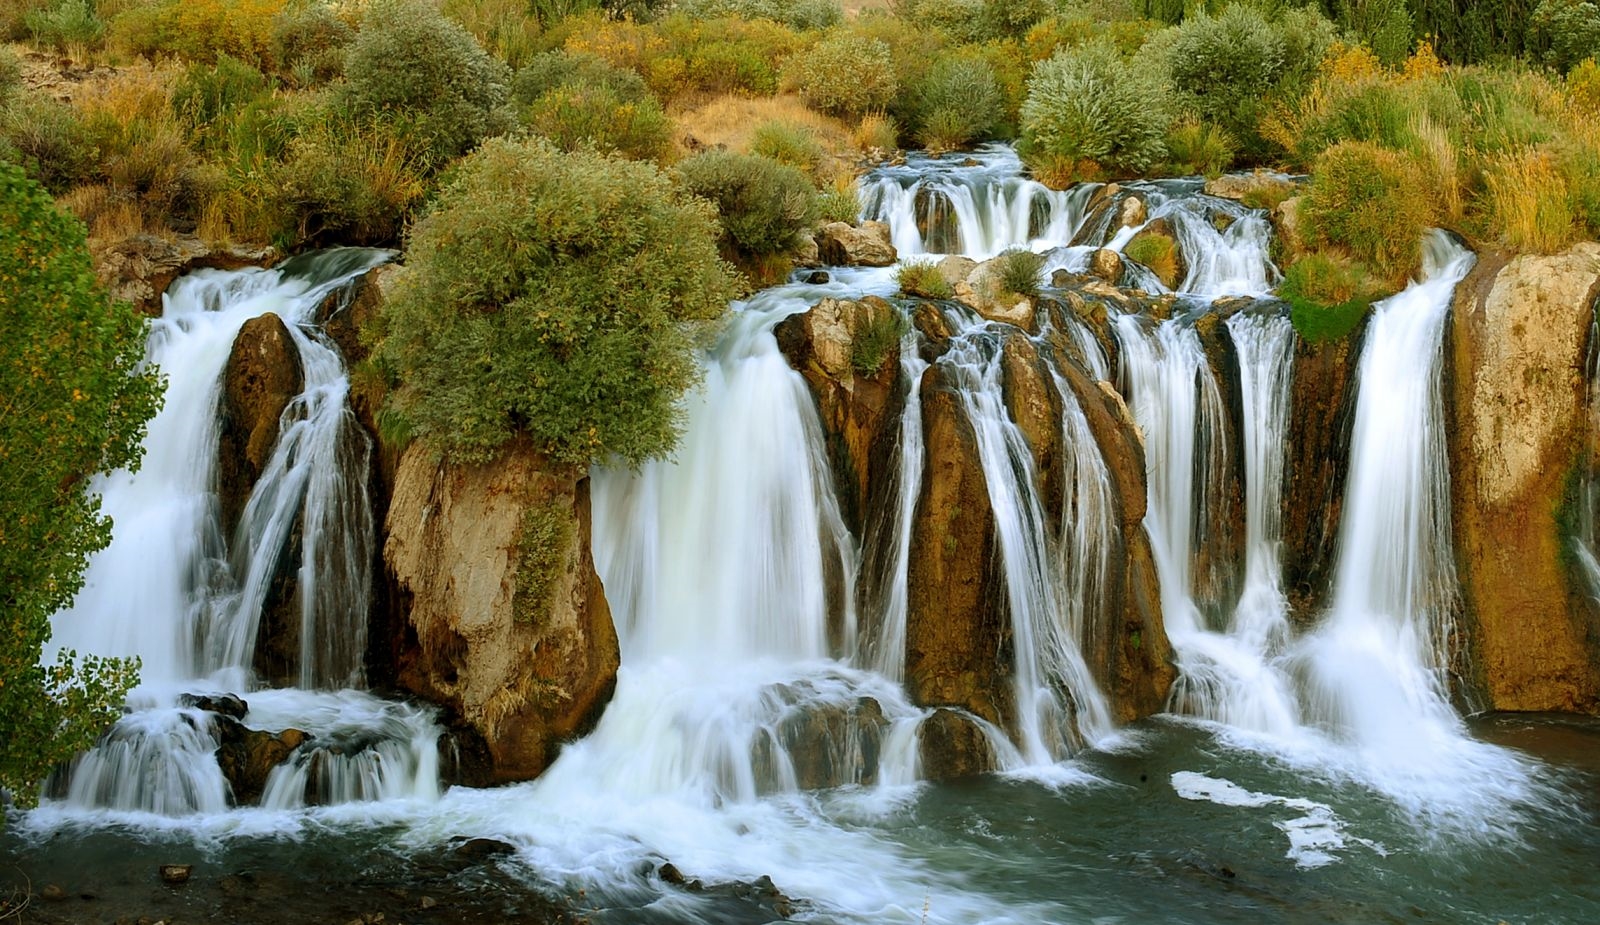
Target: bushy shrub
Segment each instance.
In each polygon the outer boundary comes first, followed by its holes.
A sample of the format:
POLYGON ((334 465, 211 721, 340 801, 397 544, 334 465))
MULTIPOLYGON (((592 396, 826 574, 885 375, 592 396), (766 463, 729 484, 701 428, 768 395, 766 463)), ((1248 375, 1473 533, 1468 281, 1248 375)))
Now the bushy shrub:
POLYGON ((81 50, 99 43, 106 33, 106 24, 98 14, 93 0, 57 0, 54 5, 31 11, 24 15, 24 23, 37 43, 62 51, 81 50))
POLYGON ((1287 269, 1276 293, 1291 305, 1291 320, 1301 338, 1313 344, 1349 336, 1369 310, 1372 302, 1383 295, 1383 290, 1364 265, 1323 253, 1312 253, 1302 257, 1287 269))
POLYGON ((345 51, 356 35, 353 26, 321 0, 305 0, 286 7, 274 17, 272 28, 272 48, 278 67, 299 86, 305 87, 329 82, 343 74, 345 51))
POLYGON ((460 460, 488 459, 510 440, 525 438, 555 461, 579 466, 613 457, 635 464, 670 451, 679 433, 681 395, 698 378, 693 349, 696 328, 724 314, 735 278, 716 253, 716 223, 705 203, 686 199, 656 167, 588 153, 562 154, 541 141, 489 141, 456 168, 431 212, 413 226, 407 247, 409 271, 365 336, 376 341, 376 355, 397 378, 389 409, 409 420, 412 431, 460 460))
POLYGON ((528 0, 443 0, 440 6, 442 12, 466 28, 489 53, 514 68, 520 67, 542 48, 542 31, 539 18, 533 11, 528 0))
POLYGON ((505 66, 488 55, 464 28, 444 17, 429 0, 372 0, 361 29, 348 51, 346 103, 356 115, 378 117, 403 116, 431 158, 441 163, 469 149, 481 139, 510 127, 504 108, 511 74, 505 66))
POLYGON ((305 128, 289 144, 283 161, 272 170, 279 216, 290 226, 279 230, 280 242, 292 246, 342 244, 392 245, 398 243, 405 224, 424 192, 425 160, 395 127, 378 119, 351 123, 328 113, 318 122, 305 128))
POLYGON ((742 255, 759 256, 780 253, 794 246, 800 234, 816 223, 816 192, 809 179, 799 170, 756 155, 744 155, 723 151, 707 151, 684 160, 676 167, 683 187, 689 192, 714 204, 720 217, 724 239, 742 255))
POLYGON ((95 153, 88 130, 71 106, 40 94, 24 94, 8 106, 0 109, 0 135, 10 147, 10 154, 27 172, 29 176, 57 195, 63 194, 74 185, 89 180, 95 169, 95 153))
POLYGON ((0 108, 4 107, 21 89, 21 64, 16 55, 6 48, 0 46, 0 108))
POLYGON ((1413 40, 1413 29, 1411 13, 1406 0, 1337 0, 1337 19, 1342 28, 1358 37, 1387 66, 1398 67, 1411 49, 1413 40))
POLYGON ((983 41, 987 27, 984 19, 984 0, 894 0, 893 7, 897 19, 920 28, 941 31, 958 42, 969 43, 983 41))
POLYGON ((859 220, 861 208, 859 198, 852 185, 826 187, 818 194, 816 202, 817 218, 819 223, 843 222, 854 223, 859 220))
POLYGON ((810 127, 801 124, 787 121, 771 120, 758 125, 752 133, 749 148, 750 153, 799 169, 814 177, 828 155, 810 127))
POLYGON ((799 91, 808 104, 827 113, 843 116, 857 116, 884 110, 894 99, 899 86, 889 46, 881 40, 864 38, 846 33, 828 38, 792 62, 799 91))
POLYGON ((1005 103, 993 72, 987 62, 980 58, 962 55, 944 57, 936 63, 912 90, 912 108, 917 139, 925 147, 937 150, 956 148, 989 136, 1005 109, 1005 103))
POLYGON ((1194 119, 1221 127, 1257 159, 1265 153, 1256 127, 1267 107, 1277 100, 1296 97, 1310 84, 1317 67, 1334 40, 1334 26, 1314 12, 1295 10, 1275 21, 1256 8, 1235 3, 1218 16, 1195 15, 1151 42, 1143 57, 1162 69, 1175 90, 1174 101, 1178 109, 1194 119))
POLYGON ((1181 119, 1170 128, 1165 141, 1168 152, 1167 172, 1176 175, 1199 174, 1213 178, 1228 169, 1236 155, 1237 145, 1227 131, 1209 123, 1190 118, 1181 119))
POLYGON ((158 0, 154 4, 130 7, 119 14, 111 23, 107 42, 150 59, 173 55, 189 62, 213 63, 219 55, 226 54, 265 69, 274 68, 274 24, 285 5, 284 0, 158 0))
POLYGON ((936 263, 930 259, 904 261, 897 271, 896 280, 900 290, 910 296, 934 299, 950 299, 954 294, 952 286, 943 276, 936 263))
POLYGON ((748 20, 767 19, 801 30, 822 30, 838 24, 843 19, 843 8, 837 0, 738 0, 678 0, 673 9, 693 19, 702 20, 724 17, 735 17, 748 20))
POLYGON ((0 5, 0 42, 11 41, 20 41, 31 37, 25 20, 28 15, 53 5, 52 0, 12 0, 0 5))
POLYGON ((213 147, 229 131, 233 112, 268 92, 269 84, 265 74, 244 62, 223 54, 215 65, 195 64, 188 67, 173 89, 171 104, 194 138, 204 146, 213 147))
POLYGON ((1044 264, 1044 256, 1026 249, 1018 248, 1006 251, 998 257, 997 273, 995 278, 1004 291, 1020 296, 1032 297, 1037 296, 1041 287, 1040 275, 1044 264))
POLYGON ((1585 118, 1591 119, 1600 118, 1600 64, 1593 58, 1588 58, 1575 66, 1567 73, 1566 80, 1567 93, 1573 104, 1585 118))
POLYGON ((1533 45, 1539 50, 1543 62, 1561 72, 1565 72, 1581 61, 1600 53, 1600 3, 1595 0, 1541 0, 1533 11, 1529 25, 1529 35, 1533 45))
POLYGON ((1419 165, 1408 156, 1363 142, 1343 142, 1328 149, 1317 160, 1300 209, 1304 238, 1315 247, 1337 246, 1345 248, 1354 258, 1369 265, 1378 277, 1392 283, 1401 283, 1417 262, 1422 232, 1436 222, 1436 199, 1419 165))
POLYGON ((525 127, 545 137, 564 151, 589 148, 602 152, 615 152, 632 159, 663 160, 671 153, 672 125, 652 96, 637 100, 624 99, 608 87, 569 84, 543 94, 522 112, 525 127))
POLYGON ((1166 86, 1147 71, 1134 68, 1108 45, 1098 44, 1061 52, 1035 66, 1021 111, 1023 156, 1035 173, 1058 185, 1067 180, 1094 178, 1104 171, 1117 175, 1139 175, 1166 156, 1164 137, 1169 120, 1170 105, 1166 86))
POLYGON ((894 120, 882 114, 868 114, 860 119, 852 135, 852 139, 857 148, 864 152, 878 151, 885 153, 893 152, 898 147, 899 129, 894 120))
POLYGON ((550 51, 532 56, 525 65, 516 72, 511 85, 512 100, 519 106, 529 106, 548 92, 565 87, 591 87, 609 90, 620 100, 634 102, 650 98, 650 92, 642 77, 636 71, 616 66, 594 54, 550 51))

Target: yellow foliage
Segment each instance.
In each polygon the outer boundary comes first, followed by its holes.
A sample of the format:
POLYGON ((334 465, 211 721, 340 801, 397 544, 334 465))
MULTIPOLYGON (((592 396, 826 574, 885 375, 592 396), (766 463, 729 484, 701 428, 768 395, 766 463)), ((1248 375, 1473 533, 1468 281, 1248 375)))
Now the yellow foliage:
POLYGON ((1355 82, 1385 76, 1385 71, 1380 61, 1372 51, 1364 46, 1335 42, 1328 51, 1319 68, 1320 77, 1324 80, 1355 82))
POLYGON ((1600 66, 1594 58, 1589 58, 1574 66, 1566 77, 1567 98, 1581 121, 1588 121, 1600 116, 1600 66))
POLYGON ((898 128, 892 118, 882 114, 869 114, 861 118, 853 133, 853 138, 856 148, 864 153, 876 150, 882 152, 892 152, 898 148, 898 128))
POLYGON ((1399 77, 1405 81, 1417 80, 1434 77, 1445 73, 1445 67, 1436 54, 1430 41, 1425 38, 1420 40, 1413 54, 1404 61, 1399 77))
POLYGON ((1538 147, 1529 147, 1490 158, 1485 167, 1485 203, 1494 226, 1500 229, 1504 242, 1519 251, 1551 253, 1562 249, 1579 237, 1580 231, 1571 207, 1567 180, 1551 153, 1538 147))

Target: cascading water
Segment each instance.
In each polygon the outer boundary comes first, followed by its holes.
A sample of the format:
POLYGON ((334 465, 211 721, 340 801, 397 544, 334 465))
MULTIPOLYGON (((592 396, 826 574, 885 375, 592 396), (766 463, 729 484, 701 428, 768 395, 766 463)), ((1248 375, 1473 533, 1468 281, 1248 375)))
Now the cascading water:
MULTIPOLYGON (((347 407, 348 383, 338 351, 313 327, 314 313, 323 302, 390 255, 381 251, 345 250, 299 258, 273 271, 200 271, 182 279, 165 295, 165 313, 153 326, 147 355, 167 376, 165 405, 149 425, 142 469, 103 476, 95 487, 115 525, 111 544, 91 559, 84 588, 71 606, 53 618, 53 646, 141 659, 141 686, 129 699, 134 711, 70 769, 59 789, 69 806, 172 815, 214 813, 229 804, 230 791, 213 754, 222 742, 215 720, 177 703, 187 691, 248 690, 261 611, 294 534, 301 557, 295 566, 300 644, 298 675, 305 688, 334 688, 360 683, 371 578, 373 527, 366 491, 368 442, 347 407), (279 439, 243 511, 235 537, 223 536, 216 491, 222 373, 237 335, 245 323, 272 311, 283 321, 297 353, 305 385, 282 413, 279 439)), ((269 715, 266 700, 282 694, 252 695, 246 726, 280 729, 291 725, 315 736, 368 726, 379 715, 400 724, 407 751, 430 750, 437 732, 430 714, 348 691, 328 700, 305 691, 297 699, 305 715, 269 715)), ((437 792, 436 771, 420 751, 407 760, 415 772, 396 785, 398 761, 366 776, 386 779, 379 792, 437 792)), ((327 766, 372 762, 357 754, 324 757, 327 766)), ((328 798, 365 791, 358 784, 328 798)), ((324 775, 329 779, 356 773, 343 769, 324 775)))

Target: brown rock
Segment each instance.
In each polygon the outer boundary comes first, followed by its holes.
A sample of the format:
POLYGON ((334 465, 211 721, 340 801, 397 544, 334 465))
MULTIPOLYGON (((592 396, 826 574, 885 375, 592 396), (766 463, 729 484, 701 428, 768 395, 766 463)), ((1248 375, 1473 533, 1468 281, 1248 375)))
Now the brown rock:
POLYGON ((940 273, 944 280, 953 287, 958 283, 965 281, 978 266, 977 261, 958 255, 950 255, 942 258, 937 265, 940 273))
POLYGON ((192 873, 192 865, 172 865, 161 865, 158 871, 161 881, 169 885, 180 885, 188 882, 192 873))
POLYGON ((289 759, 290 755, 311 737, 298 729, 288 729, 278 733, 246 727, 235 720, 221 719, 218 724, 220 744, 216 753, 218 765, 230 785, 235 806, 259 804, 271 771, 289 759))
POLYGON ((1118 211, 1118 223, 1121 227, 1130 228, 1135 228, 1145 223, 1147 215, 1146 204, 1142 196, 1130 195, 1121 202, 1118 211))
POLYGON ((1293 262, 1293 258, 1306 250, 1301 230, 1300 208, 1302 203, 1302 196, 1293 196, 1285 200, 1272 210, 1271 216, 1277 248, 1282 252, 1283 257, 1278 261, 1280 265, 1286 266, 1293 262))
POLYGON ((239 517, 276 444, 283 411, 303 387, 304 377, 298 349, 285 324, 277 315, 269 312, 245 322, 235 339, 224 374, 218 458, 219 496, 224 531, 231 536, 239 517))
POLYGON ((1520 256, 1507 262, 1486 257, 1458 289, 1450 338, 1454 362, 1452 425, 1449 429, 1455 538, 1466 613, 1462 621, 1478 682, 1491 710, 1600 710, 1600 613, 1570 567, 1561 513, 1587 438, 1584 354, 1600 285, 1600 244, 1585 242, 1555 256, 1520 256))
POLYGON ((1206 195, 1242 201, 1248 197, 1270 201, 1287 198, 1295 188, 1294 182, 1282 175, 1260 170, 1249 173, 1226 174, 1208 179, 1203 187, 1206 195))
POLYGON ((1007 290, 1001 281, 999 266, 1004 257, 996 257, 977 265, 967 278, 954 286, 956 298, 971 307, 986 320, 1008 323, 1032 333, 1036 333, 1035 305, 1031 298, 1007 290))
POLYGON ((1120 254, 1107 248, 1101 248, 1092 253, 1090 259, 1090 271, 1092 275, 1112 285, 1116 285, 1120 281, 1123 270, 1123 259, 1120 254))
POLYGON ((816 235, 816 244, 820 261, 823 265, 881 267, 893 265, 897 259, 897 253, 892 243, 888 226, 882 222, 868 221, 857 227, 844 222, 834 222, 823 226, 816 235))
POLYGON ((194 270, 206 268, 233 270, 251 266, 270 267, 282 258, 275 248, 223 247, 214 249, 192 235, 165 236, 141 233, 115 242, 92 241, 92 255, 97 275, 114 298, 132 303, 139 312, 151 317, 159 317, 163 311, 162 295, 176 278, 194 270))
POLYGON ((446 706, 485 738, 498 782, 538 777, 554 758, 561 744, 586 733, 597 722, 614 689, 620 654, 611 616, 590 552, 589 481, 580 471, 553 465, 525 445, 512 445, 493 463, 461 465, 437 462, 430 450, 418 443, 403 454, 386 523, 384 558, 404 616, 407 639, 398 670, 399 685, 446 706), (549 551, 560 562, 547 598, 535 604, 516 601, 524 524, 530 509, 571 522, 563 549, 549 551))
POLYGON ((1006 338, 1002 350, 1002 393, 1009 415, 1022 433, 1032 453, 1034 464, 1035 489, 1044 505, 1052 533, 1059 528, 1062 496, 1062 406, 1051 377, 1032 341, 1019 333, 1006 338))
POLYGON ((954 710, 941 708, 936 710, 920 724, 918 731, 919 756, 923 780, 946 781, 975 777, 996 770, 997 763, 993 748, 981 726, 970 716, 954 710))
POLYGON ((943 367, 935 366, 924 375, 921 393, 927 457, 926 473, 913 517, 909 576, 905 682, 912 700, 922 706, 956 706, 997 724, 1012 710, 1010 632, 997 537, 975 435, 943 367))

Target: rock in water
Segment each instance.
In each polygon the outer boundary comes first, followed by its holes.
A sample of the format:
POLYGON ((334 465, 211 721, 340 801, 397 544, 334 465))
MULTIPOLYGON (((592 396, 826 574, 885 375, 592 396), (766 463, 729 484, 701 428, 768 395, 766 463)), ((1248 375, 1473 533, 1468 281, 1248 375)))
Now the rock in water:
POLYGON ((171 885, 180 885, 188 882, 192 873, 192 865, 184 864, 162 865, 159 869, 159 875, 162 882, 171 885))
POLYGON ((283 321, 270 311, 246 322, 239 331, 225 368, 218 453, 218 490, 224 530, 230 536, 254 487, 269 460, 279 434, 280 419, 286 406, 304 389, 304 375, 298 349, 283 321))
POLYGON ((996 762, 993 749, 982 729, 970 716, 951 709, 939 709, 922 722, 918 732, 919 754, 924 778, 933 781, 947 781, 977 776, 996 770, 996 762))
POLYGON ((883 222, 867 221, 856 227, 844 222, 834 222, 823 226, 816 237, 819 259, 823 264, 837 266, 887 267, 895 263, 898 255, 892 243, 888 226, 883 222))

